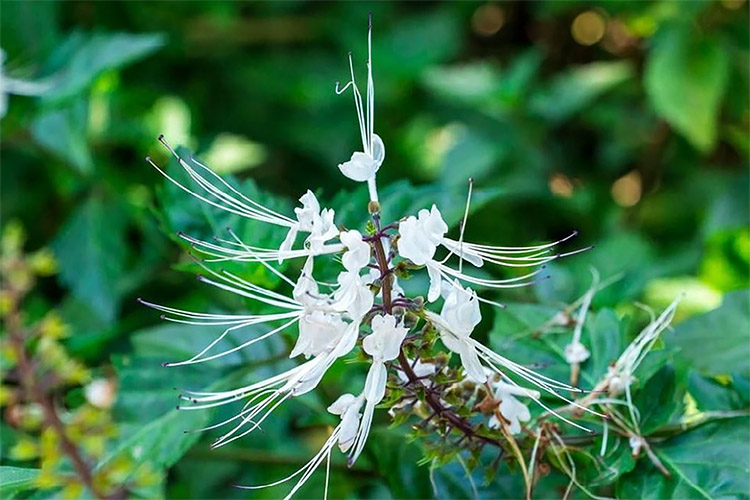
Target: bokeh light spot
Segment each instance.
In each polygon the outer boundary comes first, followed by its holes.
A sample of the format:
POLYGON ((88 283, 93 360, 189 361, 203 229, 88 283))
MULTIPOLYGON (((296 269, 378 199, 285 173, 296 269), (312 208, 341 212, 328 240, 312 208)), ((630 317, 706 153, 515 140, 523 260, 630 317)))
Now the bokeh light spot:
POLYGON ((565 198, 568 198, 572 196, 574 188, 573 184, 569 178, 563 174, 557 173, 551 176, 549 180, 549 189, 554 195, 565 198))
POLYGON ((505 13, 501 6, 494 3, 487 3, 477 8, 472 17, 472 25, 474 32, 482 36, 491 36, 497 33, 502 28, 505 23, 505 13))
POLYGON ((617 204, 623 207, 631 207, 635 205, 640 201, 642 194, 642 180, 639 172, 635 171, 631 171, 613 183, 611 190, 612 197, 617 204))
POLYGON ((574 20, 571 26, 571 32, 575 41, 582 45, 589 46, 594 44, 601 40, 604 35, 606 28, 605 21, 601 15, 594 11, 587 11, 578 15, 574 20))

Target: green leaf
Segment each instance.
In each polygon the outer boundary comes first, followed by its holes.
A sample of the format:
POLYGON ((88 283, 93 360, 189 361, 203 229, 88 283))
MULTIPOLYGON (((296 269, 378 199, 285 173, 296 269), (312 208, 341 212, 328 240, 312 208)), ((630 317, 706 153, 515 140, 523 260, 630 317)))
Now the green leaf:
POLYGON ((671 477, 666 477, 653 466, 646 457, 642 456, 636 469, 618 482, 617 492, 619 498, 661 499, 692 499, 733 498, 746 499, 750 497, 750 457, 747 452, 747 444, 750 439, 750 428, 746 417, 710 423, 661 443, 650 443, 664 465, 671 472, 671 477))
POLYGON ((727 294, 719 308, 703 315, 691 318, 676 326, 673 332, 665 332, 665 341, 669 345, 680 347, 679 357, 704 374, 713 375, 736 373, 750 374, 750 308, 750 291, 742 290, 727 294))
POLYGON ((701 152, 708 153, 715 147, 717 139, 717 125, 720 106, 728 81, 729 71, 729 59, 726 51, 715 39, 702 36, 686 25, 674 25, 666 28, 654 38, 654 44, 646 63, 644 79, 645 88, 656 112, 666 120, 671 126, 701 152))
POLYGON ((376 468, 386 480, 394 498, 432 498, 428 467, 418 465, 422 453, 418 445, 410 442, 399 432, 392 430, 373 429, 369 439, 367 447, 372 454, 373 462, 376 468))
POLYGON ((91 84, 98 75, 107 70, 119 68, 143 58, 160 48, 164 42, 163 36, 158 34, 130 34, 126 33, 88 34, 77 32, 70 35, 53 53, 47 64, 56 70, 56 85, 43 98, 48 99, 60 99, 69 97, 78 93, 91 84))
POLYGON ((126 225, 125 214, 117 204, 106 202, 96 197, 92 197, 75 210, 53 243, 53 249, 60 263, 60 280, 69 287, 77 298, 88 303, 93 311, 104 320, 111 320, 117 312, 120 296, 119 282, 123 275, 127 253, 124 236, 126 225))
POLYGON ((719 380, 701 375, 691 370, 688 380, 690 397, 691 395, 695 401, 698 409, 702 411, 742 410, 750 407, 750 394, 747 390, 748 378, 740 375, 733 376, 730 380, 719 380))
POLYGON ((686 390, 686 380, 684 374, 677 371, 671 366, 667 365, 663 367, 653 376, 648 379, 642 389, 638 390, 633 399, 634 405, 638 408, 640 415, 640 428, 643 435, 647 435, 665 425, 677 420, 682 415, 684 394, 686 390))
POLYGON ((86 135, 88 111, 86 102, 82 99, 77 99, 68 106, 61 108, 46 109, 32 122, 31 129, 32 136, 43 147, 72 165, 75 169, 84 174, 90 173, 93 167, 93 161, 87 143, 86 135))
MULTIPOLYGON (((610 433, 605 454, 602 459, 606 466, 601 468, 596 476, 591 479, 587 486, 592 487, 610 484, 617 480, 621 476, 631 471, 636 465, 636 461, 632 454, 632 450, 629 445, 627 439, 610 433)), ((601 440, 597 438, 596 443, 595 450, 599 450, 601 446, 601 440)))
POLYGON ((40 472, 38 469, 24 468, 9 466, 0 466, 0 497, 4 500, 14 498, 16 494, 25 491, 35 488, 35 480, 40 472))
POLYGON ((556 77, 547 88, 538 93, 531 99, 531 109, 544 118, 556 121, 561 121, 582 110, 601 95, 631 78, 634 73, 633 67, 629 61, 617 61, 615 62, 596 62, 583 66, 576 67, 556 77))
MULTIPOLYGON (((189 433, 184 431, 206 426, 209 422, 211 413, 207 411, 180 411, 174 409, 144 424, 121 424, 120 431, 122 438, 98 464, 97 468, 103 467, 118 457, 125 456, 139 465, 149 462, 159 468, 168 468, 178 461, 190 447, 194 445, 201 437, 200 433, 193 432, 189 433)), ((139 467, 135 466, 128 471, 131 475, 136 473, 139 467)))
POLYGON ((477 62, 459 66, 441 67, 431 69, 427 71, 424 77, 424 84, 434 93, 443 98, 469 104, 479 104, 485 102, 498 90, 500 83, 500 76, 496 67, 486 62, 477 62))

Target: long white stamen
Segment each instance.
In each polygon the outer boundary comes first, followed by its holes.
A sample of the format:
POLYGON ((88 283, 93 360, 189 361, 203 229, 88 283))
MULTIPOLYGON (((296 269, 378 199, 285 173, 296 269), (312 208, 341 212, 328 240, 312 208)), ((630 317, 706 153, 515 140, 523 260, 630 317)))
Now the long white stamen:
MULTIPOLYGON (((225 193, 203 178, 168 145, 160 135, 159 140, 165 147, 178 161, 180 165, 191 178, 195 182, 210 195, 218 199, 218 203, 190 189, 166 173, 165 170, 156 165, 149 157, 146 161, 172 183, 184 191, 201 200, 217 208, 245 217, 281 226, 291 227, 295 224, 292 220, 273 211, 253 201, 258 208, 248 205, 225 193)), ((218 175, 212 172, 219 179, 218 175)), ((223 180, 224 184, 228 186, 223 180)))
POLYGON ((229 189, 240 197, 260 210, 280 219, 284 219, 291 223, 296 223, 296 221, 265 206, 249 198, 236 189, 210 168, 202 163, 194 157, 191 156, 190 160, 209 173, 229 189))
POLYGON ((207 357, 201 358, 202 355, 222 339, 230 331, 239 327, 229 328, 220 336, 216 339, 197 355, 190 359, 185 361, 165 364, 165 366, 179 366, 202 363, 208 361, 222 357, 252 345, 269 337, 287 328, 299 320, 301 313, 294 316, 291 320, 276 328, 256 338, 241 344, 233 348, 207 357))
POLYGON ((474 179, 470 178, 467 198, 464 215, 461 223, 458 248, 459 250, 458 254, 459 256, 459 266, 458 271, 460 275, 462 273, 463 261, 463 248, 465 228, 467 223, 469 212, 472 193, 473 187, 473 180, 474 179))
MULTIPOLYGON (((259 261, 263 266, 269 270, 278 277, 293 287, 295 286, 295 283, 282 273, 268 263, 264 261, 259 261)), ((239 244, 249 253, 253 253, 252 249, 241 240, 231 228, 227 228, 230 234, 236 241, 239 244)))
POLYGON ((366 125, 363 106, 362 97, 356 84, 353 67, 352 55, 351 52, 348 54, 352 89, 357 113, 357 117, 360 129, 361 138, 363 145, 363 149, 366 154, 371 154, 371 153, 367 139, 366 130, 366 125))

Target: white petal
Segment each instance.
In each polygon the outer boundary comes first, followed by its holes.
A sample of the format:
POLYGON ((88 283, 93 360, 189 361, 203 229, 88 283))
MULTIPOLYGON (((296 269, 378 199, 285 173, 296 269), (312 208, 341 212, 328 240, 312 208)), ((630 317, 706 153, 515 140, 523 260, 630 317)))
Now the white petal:
POLYGON ((346 393, 342 395, 333 403, 328 407, 327 411, 332 414, 337 415, 341 415, 352 405, 357 401, 357 397, 351 394, 346 393))
POLYGON ((278 262, 280 265, 283 261, 283 257, 284 253, 289 251, 292 247, 298 233, 298 226, 294 225, 289 231, 287 235, 279 248, 279 253, 278 262))
POLYGON ((382 140, 379 135, 373 133, 372 156, 374 161, 376 165, 376 171, 382 164, 384 160, 385 156, 385 149, 384 144, 382 140))
POLYGON ((346 453, 354 443, 359 429, 360 420, 359 405, 356 407, 351 407, 343 414, 341 424, 339 438, 339 447, 342 452, 346 453))
POLYGON ((430 285, 428 293, 428 302, 433 302, 439 298, 440 296, 442 279, 439 271, 436 266, 427 265, 427 269, 430 280, 430 285))
POLYGON ((350 179, 359 182, 365 182, 372 178, 377 170, 377 166, 370 156, 361 152, 355 152, 349 161, 338 165, 339 168, 344 175, 350 179))
POLYGON ((383 362, 374 362, 371 366, 368 372, 365 384, 364 393, 366 400, 373 405, 378 403, 384 398, 387 379, 387 372, 383 362))
POLYGON ((397 325, 395 317, 390 315, 383 316, 379 315, 374 317, 371 324, 373 332, 364 339, 362 345, 365 352, 378 361, 389 361, 395 359, 399 355, 401 344, 409 330, 401 324, 397 325))
POLYGON ((466 371, 468 377, 476 383, 483 383, 486 381, 487 377, 476 352, 473 347, 465 343, 460 355, 461 361, 463 366, 466 371))
POLYGON ((340 241, 348 248, 342 258, 342 262, 345 268, 349 271, 359 272, 363 268, 370 262, 370 246, 363 240, 360 232, 356 230, 351 230, 339 234, 340 241))

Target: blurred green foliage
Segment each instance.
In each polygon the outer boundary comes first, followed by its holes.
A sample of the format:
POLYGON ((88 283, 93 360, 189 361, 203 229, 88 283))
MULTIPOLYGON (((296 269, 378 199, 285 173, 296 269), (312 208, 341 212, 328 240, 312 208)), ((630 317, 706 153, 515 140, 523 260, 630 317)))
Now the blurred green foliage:
MULTIPOLYGON (((632 306, 636 300, 658 309, 685 292, 675 331, 666 336, 674 382, 667 399, 682 407, 683 395, 702 411, 748 408, 748 284, 750 280, 749 63, 748 3, 739 1, 445 3, 213 2, 3 2, 0 41, 6 56, 0 77, 41 83, 37 96, 12 95, 0 129, 2 225, 19 220, 29 235, 29 248, 51 247, 59 264, 59 275, 41 282, 25 306, 33 317, 55 307, 70 331, 65 348, 95 372, 117 374, 117 398, 113 411, 119 438, 95 467, 102 468, 126 455, 133 464, 128 476, 159 470, 158 484, 133 495, 190 498, 249 498, 231 484, 253 484, 296 470, 325 437, 328 421, 318 416, 331 397, 354 383, 346 367, 334 367, 319 392, 280 409, 261 435, 209 453, 208 438, 182 430, 208 425, 210 413, 174 411, 175 386, 199 389, 274 371, 283 365, 290 338, 195 368, 163 369, 160 362, 188 357, 208 343, 215 332, 159 324, 154 314, 134 301, 139 296, 182 308, 238 310, 244 303, 190 281, 196 268, 177 243, 177 230, 208 237, 230 225, 260 245, 280 241, 279 235, 208 209, 167 183, 142 160, 148 154, 164 166, 169 158, 155 139, 159 133, 190 149, 246 192, 283 211, 309 187, 337 210, 337 220, 352 228, 363 225, 367 194, 338 173, 337 164, 347 159, 359 140, 351 99, 334 94, 334 82, 347 79, 346 52, 364 61, 367 11, 372 10, 377 129, 389 151, 379 177, 385 217, 394 219, 439 200, 447 221, 454 224, 461 218, 468 177, 475 178, 476 193, 466 238, 480 242, 515 245, 562 237, 577 228, 580 244, 596 244, 594 250, 549 267, 551 278, 536 287, 501 296, 512 307, 494 316, 488 309, 481 336, 526 361, 538 363, 540 354, 509 334, 541 325, 551 311, 580 297, 589 286, 591 265, 615 282, 595 296, 591 331, 611 331, 620 349, 646 317, 632 306)), ((665 442, 659 456, 684 472, 667 479, 646 461, 635 462, 620 452, 622 478, 597 478, 606 493, 625 498, 680 498, 706 496, 747 498, 747 480, 728 471, 748 441, 747 422, 713 423, 665 442), (703 465, 690 462, 686 450, 700 445, 703 465), (728 466, 726 474, 711 464, 715 457, 728 466)), ((353 471, 334 463, 331 497, 457 498, 476 495, 457 463, 435 470, 419 465, 420 444, 404 442, 404 427, 376 429, 363 459, 353 471)), ((19 438, 7 417, 10 406, 4 402, 1 445, 3 499, 34 486, 36 462, 7 455, 19 438)), ((479 496, 516 498, 520 479, 501 469, 479 496)), ((586 375, 594 379, 618 353, 617 345, 599 345, 586 375)), ((555 472, 536 490, 539 497, 561 496, 567 483, 555 472)), ((323 478, 318 473, 301 492, 301 498, 321 495, 323 478)), ((239 271, 274 284, 262 267, 239 271)), ((666 413, 648 424, 657 430, 671 421, 666 413)), ((278 497, 283 490, 262 490, 252 498, 278 497)), ((8 80, 0 82, 0 93, 14 92, 8 80)))

